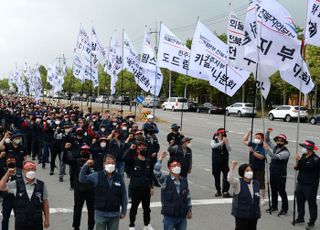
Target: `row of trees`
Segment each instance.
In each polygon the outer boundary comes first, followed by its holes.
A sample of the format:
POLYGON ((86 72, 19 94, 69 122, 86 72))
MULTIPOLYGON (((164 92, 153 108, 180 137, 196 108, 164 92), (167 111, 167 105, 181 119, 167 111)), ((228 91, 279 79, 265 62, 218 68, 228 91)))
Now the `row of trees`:
MULTIPOLYGON (((217 105, 223 105, 225 97, 223 93, 212 87, 207 81, 195 79, 175 72, 171 72, 172 85, 171 96, 183 96, 185 95, 190 99, 200 103, 205 102, 211 102, 217 105)), ((89 95, 110 95, 110 76, 103 71, 103 65, 98 68, 99 78, 99 86, 94 89, 91 81, 87 81, 83 84, 73 76, 71 67, 68 69, 63 86, 63 92, 67 94, 82 93, 89 95)), ((299 92, 298 90, 285 82, 281 78, 278 71, 271 78, 271 88, 270 93, 266 102, 267 106, 283 104, 290 102, 294 102, 299 92)), ((312 92, 308 96, 308 104, 311 109, 314 105, 313 101, 318 101, 318 86, 320 83, 320 48, 312 46, 307 46, 306 53, 306 57, 310 73, 316 86, 312 92)), ((116 86, 116 94, 129 96, 132 98, 142 94, 147 95, 135 84, 133 74, 125 70, 119 73, 119 80, 116 86)), ((247 82, 243 86, 232 98, 226 97, 226 103, 230 104, 237 101, 252 102, 255 89, 254 79, 252 75, 247 82)), ((161 69, 164 78, 160 96, 164 101, 169 95, 169 85, 170 71, 166 69, 161 69)), ((39 69, 41 75, 43 86, 44 93, 53 87, 47 81, 47 71, 45 67, 41 65, 39 69)), ((8 79, 0 80, 0 89, 9 89, 8 79)), ((226 34, 223 34, 218 37, 225 42, 228 40, 226 34)), ((190 49, 192 41, 189 38, 186 43, 190 49)))

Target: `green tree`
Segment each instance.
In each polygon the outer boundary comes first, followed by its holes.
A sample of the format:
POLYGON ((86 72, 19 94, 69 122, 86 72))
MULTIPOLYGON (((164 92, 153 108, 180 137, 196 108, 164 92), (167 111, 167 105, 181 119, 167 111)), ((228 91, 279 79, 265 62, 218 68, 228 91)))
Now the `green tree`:
POLYGON ((0 81, 0 89, 4 90, 8 90, 10 88, 9 84, 9 80, 7 79, 3 79, 1 80, 0 81))

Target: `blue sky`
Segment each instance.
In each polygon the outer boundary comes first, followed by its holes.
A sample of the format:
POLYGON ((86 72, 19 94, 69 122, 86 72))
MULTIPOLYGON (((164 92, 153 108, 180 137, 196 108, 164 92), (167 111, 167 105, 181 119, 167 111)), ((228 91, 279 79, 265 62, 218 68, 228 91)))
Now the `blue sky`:
MULTIPOLYGON (((210 30, 220 33, 226 32, 227 15, 230 9, 228 5, 229 1, 221 0, 89 0, 0 0, 0 78, 14 69, 16 63, 21 69, 25 60, 31 65, 40 64, 47 65, 54 62, 56 57, 63 53, 68 59, 68 65, 72 63, 73 51, 81 22, 88 32, 93 24, 101 43, 106 47, 115 29, 120 30, 125 29, 137 51, 140 52, 145 24, 154 31, 161 21, 184 41, 193 36, 196 21, 198 16, 210 30)), ((307 0, 280 0, 279 2, 287 8, 299 26, 304 26, 307 0)), ((239 15, 244 19, 248 0, 232 0, 231 8, 237 10, 239 15)))

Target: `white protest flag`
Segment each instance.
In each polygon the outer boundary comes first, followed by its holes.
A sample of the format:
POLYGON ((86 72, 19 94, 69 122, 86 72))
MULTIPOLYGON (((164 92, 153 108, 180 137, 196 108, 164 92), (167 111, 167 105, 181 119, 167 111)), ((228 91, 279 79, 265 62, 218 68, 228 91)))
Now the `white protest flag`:
POLYGON ((73 72, 75 77, 83 82, 86 80, 91 80, 93 83, 94 87, 98 85, 98 75, 97 70, 93 64, 92 61, 92 53, 90 40, 88 35, 85 30, 81 27, 79 33, 78 39, 76 47, 74 51, 75 55, 75 58, 73 64, 73 72))
POLYGON ((156 70, 157 63, 155 54, 151 44, 151 39, 150 39, 148 31, 146 29, 144 36, 144 37, 141 54, 140 64, 142 68, 153 71, 157 71, 156 70))
MULTIPOLYGON (((34 87, 33 76, 33 71, 29 65, 28 64, 26 60, 24 64, 23 75, 25 76, 23 76, 28 85, 29 93, 29 94, 33 92, 34 92, 34 88, 32 87, 34 87)), ((23 88, 25 89, 25 93, 23 94, 27 95, 28 94, 27 89, 27 87, 23 88)))
POLYGON ((115 87, 116 83, 118 80, 118 75, 122 69, 122 55, 121 44, 116 38, 115 39, 116 35, 114 35, 110 42, 110 46, 108 51, 107 60, 105 68, 105 72, 111 76, 111 82, 110 86, 111 94, 114 94, 115 92, 115 87))
MULTIPOLYGON (((243 43, 245 35, 244 25, 235 13, 231 12, 229 16, 228 35, 228 62, 230 65, 244 69, 256 75, 257 62, 258 58, 252 59, 245 57, 244 51, 245 51, 243 43)), ((266 99, 270 91, 271 85, 269 77, 277 71, 275 67, 259 64, 259 68, 258 75, 256 81, 256 86, 261 92, 264 98, 266 99)))
POLYGON ((77 42, 76 47, 74 50, 75 57, 73 63, 73 75, 82 82, 84 82, 86 78, 84 69, 85 61, 90 54, 91 52, 91 48, 88 35, 87 34, 85 30, 81 27, 80 28, 80 29, 77 42))
POLYGON ((258 59, 250 59, 245 57, 244 54, 245 49, 244 48, 243 44, 245 31, 244 30, 244 25, 235 13, 233 11, 229 13, 228 34, 228 64, 229 64, 236 67, 242 68, 252 73, 255 73, 256 67, 256 60, 258 59))
POLYGON ((320 1, 318 0, 308 0, 307 20, 306 22, 305 31, 306 29, 305 38, 305 44, 315 45, 316 46, 320 47, 320 1))
MULTIPOLYGON (((258 35, 259 61, 260 64, 273 66, 278 70, 280 70, 281 77, 290 84, 299 89, 300 89, 300 79, 303 79, 301 75, 293 71, 298 69, 294 66, 304 66, 302 57, 300 52, 301 48, 301 41, 298 40, 294 22, 288 11, 275 0, 258 0, 256 1, 251 1, 248 9, 245 30, 245 37, 244 41, 245 49, 245 56, 249 58, 253 58, 257 57, 257 37, 258 35), (287 77, 291 75, 291 79, 287 77)), ((303 80, 302 87, 304 89, 304 93, 312 91, 313 85, 312 80, 308 81, 303 80)), ((302 69, 305 71, 299 71, 309 74, 307 69, 302 69)))
POLYGON ((82 54, 83 56, 87 56, 90 57, 91 51, 91 46, 89 37, 87 33, 81 25, 80 29, 77 42, 76 48, 74 50, 75 53, 82 54))
POLYGON ((111 42, 111 45, 108 57, 107 73, 112 76, 113 75, 118 75, 122 69, 122 55, 121 42, 116 39, 116 37, 115 35, 111 42))
POLYGON ((248 78, 250 74, 248 71, 238 69, 232 66, 228 66, 227 64, 228 46, 218 38, 208 29, 199 21, 198 21, 196 30, 193 39, 189 66, 190 70, 197 71, 202 75, 206 76, 210 83, 210 85, 216 88, 220 91, 232 97, 242 85, 248 78), (227 67, 228 76, 226 76, 226 69, 227 67))
POLYGON ((159 42, 157 59, 158 67, 162 67, 182 74, 188 74, 189 76, 188 69, 189 59, 190 55, 190 51, 180 40, 180 39, 175 36, 163 23, 161 23, 160 30, 160 35, 159 42))
POLYGON ((303 61, 304 62, 297 63, 289 69, 280 71, 281 77, 283 80, 292 85, 298 89, 300 89, 300 83, 301 85, 301 92, 305 94, 308 94, 314 88, 314 84, 312 80, 311 76, 308 70, 307 64, 303 61), (302 85, 301 83, 302 80, 302 85))
POLYGON ((62 67, 62 71, 61 69, 59 73, 59 70, 56 64, 54 64, 48 66, 48 71, 47 78, 48 82, 52 85, 53 93, 56 93, 62 90, 63 89, 62 86, 64 82, 64 77, 66 74, 64 66, 62 67))
POLYGON ((47 68, 47 80, 49 84, 50 82, 50 85, 54 87, 55 83, 56 74, 57 72, 57 68, 55 64, 49 64, 47 68))
POLYGON ((101 45, 97 36, 95 29, 92 26, 91 48, 91 60, 92 64, 96 67, 100 64, 105 57, 106 55, 105 50, 101 45))
POLYGON ((18 93, 20 93, 24 94, 24 90, 25 92, 24 87, 25 89, 24 83, 22 79, 22 76, 19 71, 17 65, 15 66, 14 77, 14 83, 15 83, 17 87, 18 93))
POLYGON ((130 72, 134 74, 134 77, 136 84, 146 92, 149 92, 150 88, 149 76, 148 78, 147 73, 144 69, 140 67, 140 62, 139 57, 130 41, 130 40, 128 36, 124 31, 123 37, 124 35, 123 41, 124 67, 130 72))
POLYGON ((163 76, 161 71, 159 67, 157 67, 157 63, 155 54, 153 49, 151 45, 151 40, 147 31, 145 31, 144 39, 142 48, 142 52, 140 62, 140 66, 145 69, 148 73, 149 78, 151 87, 150 88, 150 93, 153 95, 158 96, 161 90, 163 81, 163 76))
POLYGON ((85 81, 84 76, 84 70, 82 66, 82 63, 80 57, 76 55, 73 61, 73 73, 74 77, 78 79, 83 83, 85 81))
POLYGON ((16 84, 15 80, 15 76, 14 73, 10 72, 8 78, 8 82, 11 87, 12 87, 15 82, 16 84))
POLYGON ((39 100, 41 96, 42 92, 42 84, 40 72, 38 67, 37 67, 31 71, 33 72, 32 76, 33 74, 33 81, 34 81, 33 85, 34 91, 33 91, 35 95, 36 100, 39 100))

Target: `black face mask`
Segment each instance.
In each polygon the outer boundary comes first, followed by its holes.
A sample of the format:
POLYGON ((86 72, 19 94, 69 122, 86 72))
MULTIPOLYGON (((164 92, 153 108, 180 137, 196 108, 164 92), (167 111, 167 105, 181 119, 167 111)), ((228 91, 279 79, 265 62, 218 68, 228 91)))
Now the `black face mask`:
POLYGON ((140 150, 140 153, 138 153, 142 156, 145 156, 147 152, 146 149, 144 149, 140 150))
POLYGON ((15 168, 16 167, 16 163, 8 163, 7 166, 9 168, 15 168))
POLYGON ((282 148, 284 145, 285 144, 277 144, 277 147, 282 148))
POLYGON ((153 135, 154 133, 154 131, 153 130, 149 130, 146 132, 150 135, 153 135))

